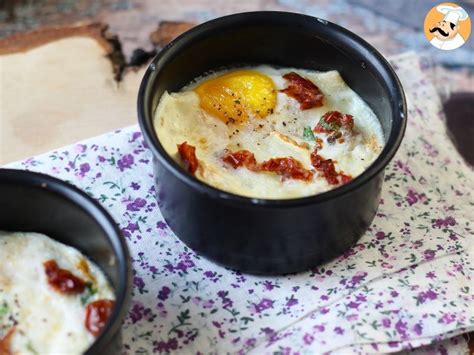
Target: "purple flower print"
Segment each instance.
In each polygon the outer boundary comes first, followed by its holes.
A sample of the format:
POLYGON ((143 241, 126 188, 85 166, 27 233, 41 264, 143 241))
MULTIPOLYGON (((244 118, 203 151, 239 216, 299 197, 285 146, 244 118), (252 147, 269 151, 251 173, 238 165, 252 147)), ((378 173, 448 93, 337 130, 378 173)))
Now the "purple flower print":
POLYGON ((158 228, 156 229, 162 230, 166 230, 167 228, 167 224, 163 221, 158 221, 156 227, 158 228))
POLYGON ((87 149, 87 145, 83 144, 77 144, 75 147, 75 149, 76 153, 80 154, 84 153, 87 149))
POLYGON ((429 291, 425 291, 418 293, 417 298, 417 302, 420 303, 425 303, 427 299, 428 300, 433 300, 437 299, 438 294, 435 291, 431 290, 427 290, 429 291))
POLYGON ((325 331, 325 326, 321 324, 322 325, 314 325, 313 328, 314 331, 320 333, 325 331))
POLYGON ((259 313, 260 313, 265 310, 273 307, 273 305, 274 301, 270 300, 271 299, 264 298, 257 304, 253 303, 253 308, 254 312, 259 313))
POLYGON ((195 264, 191 259, 191 255, 188 253, 184 253, 180 254, 181 261, 179 261, 175 268, 177 270, 187 273, 188 268, 191 268, 195 266, 195 264))
POLYGON ((202 303, 202 307, 205 309, 208 309, 213 307, 214 303, 214 301, 212 300, 207 300, 202 303))
POLYGON ((139 230, 138 223, 133 223, 131 221, 125 229, 132 233, 139 230))
POLYGON ((306 345, 311 345, 313 343, 314 339, 314 338, 311 334, 307 333, 305 333, 304 337, 303 335, 303 340, 306 345))
POLYGON ((147 320, 145 321, 152 322, 156 317, 157 316, 153 314, 150 308, 145 308, 142 302, 135 301, 129 313, 129 317, 133 324, 134 324, 142 320, 147 320))
POLYGON ((140 277, 136 276, 133 279, 133 283, 135 287, 139 289, 143 289, 145 286, 144 280, 140 277))
POLYGON ((456 220, 451 216, 449 216, 443 219, 438 219, 431 221, 433 222, 432 226, 434 227, 432 228, 449 228, 447 227, 456 225, 456 220))
POLYGON ((276 333, 272 328, 266 327, 261 329, 261 334, 262 332, 265 336, 266 341, 267 340, 271 340, 276 334, 276 333))
POLYGON ((135 141, 137 141, 135 140, 141 137, 141 132, 134 132, 132 135, 131 139, 128 140, 129 143, 131 143, 135 141))
POLYGON ((455 321, 456 317, 456 315, 455 314, 445 313, 441 318, 438 323, 449 324, 455 321))
POLYGON ((348 285, 349 288, 353 288, 354 287, 364 280, 368 273, 359 271, 349 280, 348 285))
POLYGON ((120 171, 124 171, 125 169, 129 168, 133 165, 134 161, 134 157, 130 154, 126 154, 120 159, 119 159, 117 163, 120 170, 120 171))
POLYGON ((395 290, 391 290, 390 294, 392 298, 398 297, 399 293, 395 290))
POLYGON ((129 238, 133 232, 138 231, 139 229, 138 223, 134 223, 130 222, 126 227, 122 229, 122 233, 126 236, 125 237, 129 238))
POLYGON ((403 174, 409 176, 413 176, 413 175, 410 169, 407 164, 406 164, 399 160, 397 160, 396 163, 397 166, 402 173, 403 171, 403 174))
POLYGON ((417 323, 413 326, 413 330, 415 334, 419 336, 422 335, 422 330, 423 328, 421 323, 417 323))
POLYGON ((153 344, 153 350, 154 352, 165 353, 170 353, 174 350, 178 350, 178 342, 176 338, 171 338, 167 341, 154 341, 153 344))
POLYGON ((79 176, 83 177, 87 174, 86 173, 90 171, 90 167, 89 163, 84 163, 82 164, 81 164, 79 168, 80 170, 79 176))
POLYGON ((426 278, 430 279, 434 279, 436 278, 436 274, 432 271, 431 271, 427 273, 426 274, 426 278))
POLYGON ((358 309, 358 308, 360 305, 360 303, 355 302, 351 301, 351 302, 347 304, 347 307, 351 309, 358 309))
POLYGON ((167 314, 168 316, 168 312, 165 307, 165 306, 162 302, 158 302, 157 306, 156 304, 156 309, 158 309, 158 315, 162 318, 166 318, 167 314))
POLYGON ((228 296, 228 291, 218 291, 217 296, 222 299, 223 308, 227 309, 233 306, 233 302, 230 298, 226 297, 228 296))
POLYGON ((104 157, 100 155, 98 157, 99 162, 101 162, 101 163, 106 161, 105 157, 104 157))
POLYGON ((365 302, 367 301, 367 297, 366 296, 362 294, 358 294, 356 297, 356 300, 359 302, 365 302))
POLYGON ((424 251, 424 259, 427 261, 433 260, 435 256, 436 252, 434 250, 428 249, 424 251))
POLYGON ((344 333, 344 329, 338 326, 334 328, 334 332, 339 335, 345 334, 344 333))
POLYGON ((130 185, 130 186, 134 191, 135 189, 135 191, 140 189, 140 185, 138 183, 134 182, 133 181, 130 185))
POLYGON ((379 240, 383 240, 386 236, 386 234, 384 232, 380 231, 375 234, 376 235, 376 239, 379 240))
POLYGON ((415 191, 416 190, 410 189, 409 189, 405 199, 409 205, 410 206, 411 206, 419 202, 423 203, 424 202, 427 200, 426 197, 427 196, 423 193, 420 194, 415 191))
POLYGON ((216 272, 210 271, 206 271, 204 274, 206 277, 211 278, 215 277, 216 276, 216 272))
POLYGON ((137 198, 133 201, 128 203, 126 208, 127 208, 128 211, 137 212, 147 204, 146 200, 141 198, 137 198))
POLYGON ((128 315, 132 322, 134 324, 143 318, 143 311, 144 307, 142 303, 140 302, 135 301, 135 302, 131 308, 129 315, 128 315))
POLYGON ((265 290, 270 291, 274 289, 274 285, 273 285, 272 281, 268 281, 268 280, 263 283, 264 289, 265 290))
POLYGON ((245 345, 248 347, 254 347, 257 342, 258 341, 254 338, 250 338, 246 340, 245 345))
POLYGON ((388 318, 384 318, 383 317, 382 322, 383 327, 388 328, 391 326, 391 320, 388 318))
POLYGON ((406 339, 407 337, 407 332, 406 334, 407 328, 407 323, 402 321, 403 320, 398 320, 395 324, 395 329, 402 339, 406 339))
POLYGON ((292 295, 288 300, 286 304, 286 307, 290 308, 291 307, 298 304, 298 300, 292 295))
POLYGON ((163 286, 159 292, 157 297, 162 301, 163 301, 167 300, 169 296, 171 291, 169 287, 165 286, 163 286))

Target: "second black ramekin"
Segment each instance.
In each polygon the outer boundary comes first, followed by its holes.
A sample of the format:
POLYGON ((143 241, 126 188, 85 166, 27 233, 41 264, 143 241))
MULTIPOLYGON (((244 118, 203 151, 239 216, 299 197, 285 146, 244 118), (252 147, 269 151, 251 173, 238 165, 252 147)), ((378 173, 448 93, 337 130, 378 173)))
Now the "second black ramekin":
POLYGON ((34 172, 6 169, 0 169, 0 230, 5 231, 33 232, 42 233, 62 243, 76 248, 98 265, 108 278, 114 289, 116 298, 115 305, 104 329, 95 341, 84 354, 91 355, 98 355, 117 354, 122 352, 121 331, 122 322, 128 311, 132 285, 131 280, 132 270, 129 252, 125 241, 117 225, 107 212, 94 200, 82 191, 71 185, 50 176, 34 172))

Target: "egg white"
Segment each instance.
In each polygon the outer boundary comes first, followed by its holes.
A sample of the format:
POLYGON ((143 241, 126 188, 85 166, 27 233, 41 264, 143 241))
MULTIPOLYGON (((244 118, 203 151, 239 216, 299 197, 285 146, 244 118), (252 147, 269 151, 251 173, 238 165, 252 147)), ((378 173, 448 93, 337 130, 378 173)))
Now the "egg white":
POLYGON ((277 92, 277 103, 273 113, 264 118, 250 117, 245 125, 228 125, 201 109, 198 95, 192 90, 203 81, 225 73, 220 72, 199 78, 178 93, 164 93, 155 112, 154 124, 159 139, 164 148, 177 162, 181 162, 176 145, 185 142, 196 147, 196 154, 201 166, 196 173, 197 178, 219 189, 241 195, 255 198, 282 199, 310 196, 333 188, 320 173, 315 173, 313 180, 309 182, 291 179, 283 181, 277 174, 268 172, 252 172, 245 168, 234 169, 224 164, 221 158, 225 148, 233 151, 245 149, 254 153, 258 162, 277 157, 286 157, 291 156, 301 161, 306 169, 315 171, 310 162, 310 155, 315 146, 315 141, 304 140, 303 133, 304 127, 314 128, 324 113, 335 110, 354 116, 355 135, 343 143, 327 144, 327 134, 314 134, 324 140, 323 147, 317 152, 326 159, 330 158, 335 161, 336 170, 355 177, 363 172, 376 158, 380 152, 384 143, 383 131, 379 121, 371 109, 343 80, 337 71, 320 72, 288 68, 275 68, 268 66, 259 66, 245 69, 258 71, 271 77, 277 90, 287 88, 287 81, 281 76, 292 71, 314 82, 324 94, 324 103, 322 107, 301 111, 299 102, 283 93, 277 92))
POLYGON ((66 269, 86 281, 92 282, 97 292, 88 299, 88 303, 100 299, 115 299, 113 290, 103 273, 97 266, 82 255, 78 250, 60 243, 44 235, 36 233, 6 232, 0 232, 0 308, 4 309, 3 314, 0 318, 0 339, 12 327, 12 320, 7 320, 11 315, 17 322, 10 349, 14 353, 29 353, 81 354, 92 344, 95 338, 85 327, 85 306, 81 301, 81 295, 66 295, 59 293, 49 286, 43 264, 47 260, 54 259, 58 264, 60 268, 66 269), (90 272, 85 272, 78 268, 78 264, 85 261, 90 272))

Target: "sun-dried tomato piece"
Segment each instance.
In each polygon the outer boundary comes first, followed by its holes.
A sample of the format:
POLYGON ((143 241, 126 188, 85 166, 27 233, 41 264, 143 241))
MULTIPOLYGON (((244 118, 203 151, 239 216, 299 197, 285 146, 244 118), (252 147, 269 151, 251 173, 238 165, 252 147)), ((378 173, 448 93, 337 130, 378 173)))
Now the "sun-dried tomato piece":
POLYGON ((311 155, 311 163, 314 168, 318 171, 322 173, 326 180, 329 184, 334 185, 344 184, 352 180, 352 177, 341 172, 338 173, 335 168, 334 162, 330 159, 325 159, 318 154, 316 149, 311 155))
POLYGON ((68 294, 78 294, 83 292, 86 286, 85 281, 71 273, 70 271, 63 269, 59 268, 59 267, 55 260, 51 259, 43 263, 48 282, 48 284, 52 287, 57 291, 61 293, 68 294))
POLYGON ((304 168, 301 162, 297 160, 292 157, 283 157, 281 158, 273 158, 263 162, 259 166, 259 171, 267 171, 274 172, 279 175, 283 177, 283 179, 293 179, 306 181, 310 181, 313 176, 312 172, 304 168))
POLYGON ((280 91, 297 100, 300 104, 300 109, 305 110, 310 109, 315 107, 319 107, 323 106, 323 100, 324 96, 318 87, 314 83, 309 80, 302 77, 294 72, 289 72, 282 77, 288 81, 288 87, 280 91))
POLYGON ((293 179, 309 181, 313 178, 313 173, 303 167, 302 163, 292 157, 273 158, 258 164, 253 153, 247 150, 241 150, 234 152, 226 151, 222 158, 224 162, 230 165, 235 169, 240 167, 244 167, 252 171, 258 172, 261 171, 266 171, 273 172, 279 175, 284 179, 293 179))
POLYGON ((223 156, 222 159, 224 162, 230 165, 235 169, 239 167, 245 166, 250 170, 254 170, 257 164, 255 157, 253 153, 247 150, 240 150, 235 152, 226 151, 223 156))
POLYGON ((112 309, 115 303, 113 300, 102 299, 89 303, 86 307, 86 315, 85 324, 86 328, 89 332, 95 336, 99 335, 106 324, 109 317, 112 312, 112 309))
POLYGON ((177 145, 178 151, 181 158, 185 165, 188 172, 194 175, 198 167, 198 161, 195 153, 196 149, 193 145, 189 145, 186 141, 182 143, 177 145))
POLYGON ((322 172, 327 182, 332 185, 339 185, 338 174, 335 169, 334 162, 330 159, 325 159, 318 155, 316 150, 311 155, 311 162, 313 166, 317 171, 322 172))
POLYGON ((338 111, 328 111, 323 115, 318 123, 313 130, 314 132, 319 133, 330 133, 338 130, 342 127, 346 128, 347 130, 352 131, 354 123, 352 115, 342 113, 338 111))
POLYGON ((339 173, 339 175, 341 178, 342 184, 345 184, 351 181, 352 180, 352 176, 341 173, 339 173))

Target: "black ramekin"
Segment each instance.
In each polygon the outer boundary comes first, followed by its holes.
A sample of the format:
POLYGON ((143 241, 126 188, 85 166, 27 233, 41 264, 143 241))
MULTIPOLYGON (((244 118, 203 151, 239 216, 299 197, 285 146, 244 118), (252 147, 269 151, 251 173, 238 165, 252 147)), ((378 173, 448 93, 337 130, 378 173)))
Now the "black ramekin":
POLYGON ((128 311, 129 302, 131 295, 131 265, 129 252, 126 243, 113 219, 97 202, 75 187, 55 178, 42 174, 25 171, 6 169, 0 169, 0 230, 43 233, 56 240, 65 244, 76 248, 96 263, 106 275, 114 288, 116 299, 115 307, 104 330, 86 352, 86 354, 117 354, 121 352, 121 328, 122 322, 128 311))
POLYGON ((340 254, 360 238, 374 218, 379 202, 385 168, 399 147, 406 127, 406 102, 401 84, 388 62, 367 42, 342 27, 321 19, 299 14, 280 12, 251 12, 227 16, 199 25, 174 40, 155 57, 144 75, 138 95, 138 116, 142 132, 153 154, 156 189, 162 214, 177 236, 190 247, 210 259, 239 270, 254 273, 285 273, 303 270, 320 264, 340 254), (196 179, 181 168, 164 150, 158 139, 153 126, 153 115, 163 91, 175 92, 195 78, 210 70, 253 64, 265 64, 325 71, 338 70, 348 85, 364 99, 379 117, 386 137, 385 147, 374 163, 362 174, 346 185, 311 197, 285 200, 274 200, 243 197, 216 189, 196 179))

